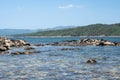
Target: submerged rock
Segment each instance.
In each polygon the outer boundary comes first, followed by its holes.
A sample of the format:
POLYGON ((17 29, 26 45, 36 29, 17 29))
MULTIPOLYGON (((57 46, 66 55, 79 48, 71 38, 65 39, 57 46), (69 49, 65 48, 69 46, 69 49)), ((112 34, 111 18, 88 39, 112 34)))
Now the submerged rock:
POLYGON ((16 52, 10 53, 14 55, 26 54, 33 54, 33 52, 30 52, 26 51, 24 52, 16 52))
POLYGON ((0 54, 9 54, 9 51, 0 51, 0 54))
POLYGON ((12 52, 11 54, 17 55, 22 54, 24 53, 22 52, 12 52))
POLYGON ((40 51, 27 51, 23 52, 17 51, 18 52, 13 52, 10 54, 17 55, 22 55, 31 54, 40 53, 40 51))
POLYGON ((94 64, 98 62, 94 59, 89 59, 87 62, 87 63, 92 64, 94 64))
POLYGON ((61 49, 62 51, 67 50, 80 50, 80 48, 63 48, 61 49))
POLYGON ((35 44, 35 46, 44 46, 44 44, 35 44))
POLYGON ((35 48, 27 46, 23 49, 28 50, 34 50, 35 48))

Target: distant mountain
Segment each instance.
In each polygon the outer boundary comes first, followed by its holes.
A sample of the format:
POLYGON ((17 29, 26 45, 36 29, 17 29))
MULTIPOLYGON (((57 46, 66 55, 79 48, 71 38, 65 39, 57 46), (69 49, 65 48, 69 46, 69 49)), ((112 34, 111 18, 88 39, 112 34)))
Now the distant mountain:
POLYGON ((77 26, 58 26, 56 27, 44 29, 40 29, 36 31, 41 31, 39 32, 44 31, 55 30, 59 30, 64 29, 73 28, 77 26))
POLYGON ((35 30, 23 29, 0 29, 0 36, 12 35, 17 34, 22 34, 35 32, 35 30))
POLYGON ((40 31, 33 33, 25 34, 20 36, 105 36, 103 35, 108 36, 120 36, 120 23, 115 23, 117 24, 95 24, 84 26, 80 26, 73 28, 59 30, 55 30, 43 31, 42 32, 40 31))
POLYGON ((64 29, 73 28, 77 26, 58 26, 53 28, 48 28, 48 30, 59 30, 64 29))

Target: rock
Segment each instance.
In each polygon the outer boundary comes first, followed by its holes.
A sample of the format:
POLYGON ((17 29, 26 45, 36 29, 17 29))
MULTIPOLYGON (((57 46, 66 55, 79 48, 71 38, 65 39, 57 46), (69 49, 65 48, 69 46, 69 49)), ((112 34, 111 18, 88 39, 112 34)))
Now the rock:
POLYGON ((30 52, 26 51, 26 52, 23 53, 25 54, 33 54, 35 52, 30 52))
POLYGON ((103 43, 106 45, 109 45, 114 46, 115 44, 115 43, 107 41, 103 43))
POLYGON ((106 45, 102 42, 98 43, 96 43, 96 46, 104 46, 106 45))
POLYGON ((23 48, 26 50, 34 50, 35 48, 27 46, 28 47, 23 48))
MULTIPOLYGON (((66 41, 62 41, 65 42, 76 42, 78 40, 64 40, 66 41)), ((57 43, 59 42, 54 42, 57 43)))
POLYGON ((26 45, 30 46, 30 42, 29 44, 28 42, 23 40, 19 40, 20 44, 26 45))
POLYGON ((11 40, 12 42, 12 46, 30 46, 30 43, 27 42, 23 40, 11 40))
POLYGON ((18 52, 13 52, 10 54, 15 55, 22 55, 33 54, 40 53, 40 51, 28 51, 22 52, 16 51, 18 52))
POLYGON ((15 55, 26 54, 33 54, 35 52, 30 52, 27 51, 23 52, 12 52, 11 54, 15 55))
POLYGON ((12 48, 9 46, 3 46, 8 50, 10 50, 12 48))
POLYGON ((6 51, 8 49, 6 47, 0 46, 0 51, 6 51))
POLYGON ((94 59, 89 59, 87 62, 87 63, 92 64, 94 64, 98 62, 94 59))
POLYGON ((9 47, 14 46, 23 46, 30 45, 30 43, 26 42, 28 41, 20 40, 14 40, 8 39, 5 37, 1 37, 0 35, 0 45, 9 46, 9 47))
POLYGON ((11 45, 11 44, 7 42, 3 45, 6 46, 10 47, 11 45))
POLYGON ((0 51, 0 54, 9 54, 9 51, 0 51))
POLYGON ((116 46, 120 46, 120 43, 115 43, 116 46))
POLYGON ((21 52, 12 52, 11 54, 17 55, 22 54, 21 52))
POLYGON ((44 46, 44 44, 35 44, 35 46, 44 46))

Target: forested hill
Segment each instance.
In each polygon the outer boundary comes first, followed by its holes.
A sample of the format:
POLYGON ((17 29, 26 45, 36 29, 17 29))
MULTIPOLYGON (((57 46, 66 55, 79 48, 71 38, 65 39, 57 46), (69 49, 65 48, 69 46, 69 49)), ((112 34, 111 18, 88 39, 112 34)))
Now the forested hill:
POLYGON ((118 24, 108 24, 110 25, 106 24, 96 24, 85 26, 79 26, 75 28, 71 28, 60 30, 54 30, 39 32, 27 34, 24 34, 24 36, 98 36, 102 35, 111 36, 120 36, 120 23, 116 23, 118 24))

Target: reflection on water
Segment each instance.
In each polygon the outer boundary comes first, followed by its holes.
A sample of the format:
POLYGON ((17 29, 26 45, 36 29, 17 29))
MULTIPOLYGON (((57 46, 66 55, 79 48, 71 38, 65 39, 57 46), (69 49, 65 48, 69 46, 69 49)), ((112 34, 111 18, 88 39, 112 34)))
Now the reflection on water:
MULTIPOLYGON (((76 46, 78 47, 71 46, 73 47, 66 46, 62 47, 64 46, 44 46, 40 47, 36 47, 36 51, 40 51, 40 53, 38 53, 30 55, 0 55, 0 80, 120 80, 120 47, 118 46, 107 46, 103 47, 95 46, 76 46), (96 59, 97 63, 98 64, 87 64, 86 61, 91 58, 92 58, 96 59), (77 50, 60 50, 63 48, 80 48, 77 50)), ((16 50, 15 48, 14 51, 16 50)), ((20 50, 22 50, 21 48, 20 50)))

